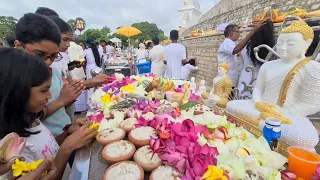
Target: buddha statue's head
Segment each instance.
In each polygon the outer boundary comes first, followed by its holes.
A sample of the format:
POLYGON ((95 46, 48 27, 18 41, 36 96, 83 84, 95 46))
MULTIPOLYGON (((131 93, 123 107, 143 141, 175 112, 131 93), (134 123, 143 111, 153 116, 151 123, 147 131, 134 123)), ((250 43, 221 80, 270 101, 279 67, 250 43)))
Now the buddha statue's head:
POLYGON ((219 64, 218 71, 218 75, 223 76, 221 75, 226 75, 230 69, 230 65, 229 67, 228 63, 224 62, 224 63, 219 64))
POLYGON ((305 54, 312 42, 314 37, 314 33, 311 27, 303 21, 295 21, 289 26, 283 29, 280 34, 277 40, 277 46, 276 50, 281 59, 288 61, 292 60, 301 59, 305 57, 305 54))

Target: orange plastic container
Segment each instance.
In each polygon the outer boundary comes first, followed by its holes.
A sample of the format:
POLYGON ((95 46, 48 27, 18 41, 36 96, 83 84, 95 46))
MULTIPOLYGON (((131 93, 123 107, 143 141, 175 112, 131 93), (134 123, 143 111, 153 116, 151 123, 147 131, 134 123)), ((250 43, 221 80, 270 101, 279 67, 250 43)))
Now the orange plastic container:
POLYGON ((320 156, 317 154, 304 149, 299 147, 295 147, 293 146, 288 148, 288 152, 289 154, 288 159, 288 163, 289 165, 288 170, 289 170, 293 172, 300 178, 306 179, 307 180, 311 180, 313 175, 314 174, 316 169, 320 163, 320 156))

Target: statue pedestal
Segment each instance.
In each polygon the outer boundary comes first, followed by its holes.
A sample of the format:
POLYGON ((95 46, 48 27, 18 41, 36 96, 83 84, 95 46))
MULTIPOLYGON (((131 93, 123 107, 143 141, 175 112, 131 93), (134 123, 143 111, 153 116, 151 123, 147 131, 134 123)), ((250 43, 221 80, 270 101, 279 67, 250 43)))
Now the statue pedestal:
MULTIPOLYGON (((228 117, 228 121, 235 123, 237 126, 241 126, 258 138, 261 136, 263 136, 262 131, 255 126, 231 114, 232 113, 227 112, 227 110, 216 106, 215 104, 213 107, 213 110, 220 115, 224 115, 228 117)), ((290 145, 282 141, 279 141, 277 152, 286 157, 288 157, 288 152, 287 150, 290 145)))

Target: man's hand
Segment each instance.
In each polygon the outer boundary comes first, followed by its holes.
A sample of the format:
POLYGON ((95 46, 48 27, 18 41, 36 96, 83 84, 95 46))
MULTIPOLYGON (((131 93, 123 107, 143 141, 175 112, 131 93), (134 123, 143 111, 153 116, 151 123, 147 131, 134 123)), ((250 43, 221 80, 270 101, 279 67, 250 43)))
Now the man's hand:
POLYGON ((74 81, 73 81, 69 84, 65 84, 61 91, 60 95, 58 99, 60 101, 64 104, 64 106, 75 101, 81 94, 86 87, 80 82, 76 80, 74 81))
POLYGON ((265 21, 260 21, 260 22, 256 24, 252 31, 255 32, 257 32, 260 28, 262 26, 267 22, 265 21))
POLYGON ((108 76, 105 74, 101 73, 91 79, 93 80, 93 82, 97 85, 95 86, 102 84, 108 80, 109 76, 108 76))

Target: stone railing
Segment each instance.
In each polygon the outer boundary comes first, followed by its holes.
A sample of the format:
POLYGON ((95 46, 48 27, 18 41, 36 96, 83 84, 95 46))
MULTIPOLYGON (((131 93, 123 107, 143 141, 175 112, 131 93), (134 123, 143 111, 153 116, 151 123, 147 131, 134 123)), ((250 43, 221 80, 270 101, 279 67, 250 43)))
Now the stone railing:
POLYGON ((248 24, 253 19, 263 12, 264 9, 273 5, 274 5, 278 8, 280 12, 285 12, 288 8, 293 7, 301 7, 309 11, 312 11, 320 8, 320 0, 258 0, 221 0, 218 4, 201 17, 199 23, 183 32, 180 36, 185 36, 190 35, 192 30, 197 29, 202 29, 208 31, 216 28, 219 24, 226 23, 232 23, 240 25, 248 24))

